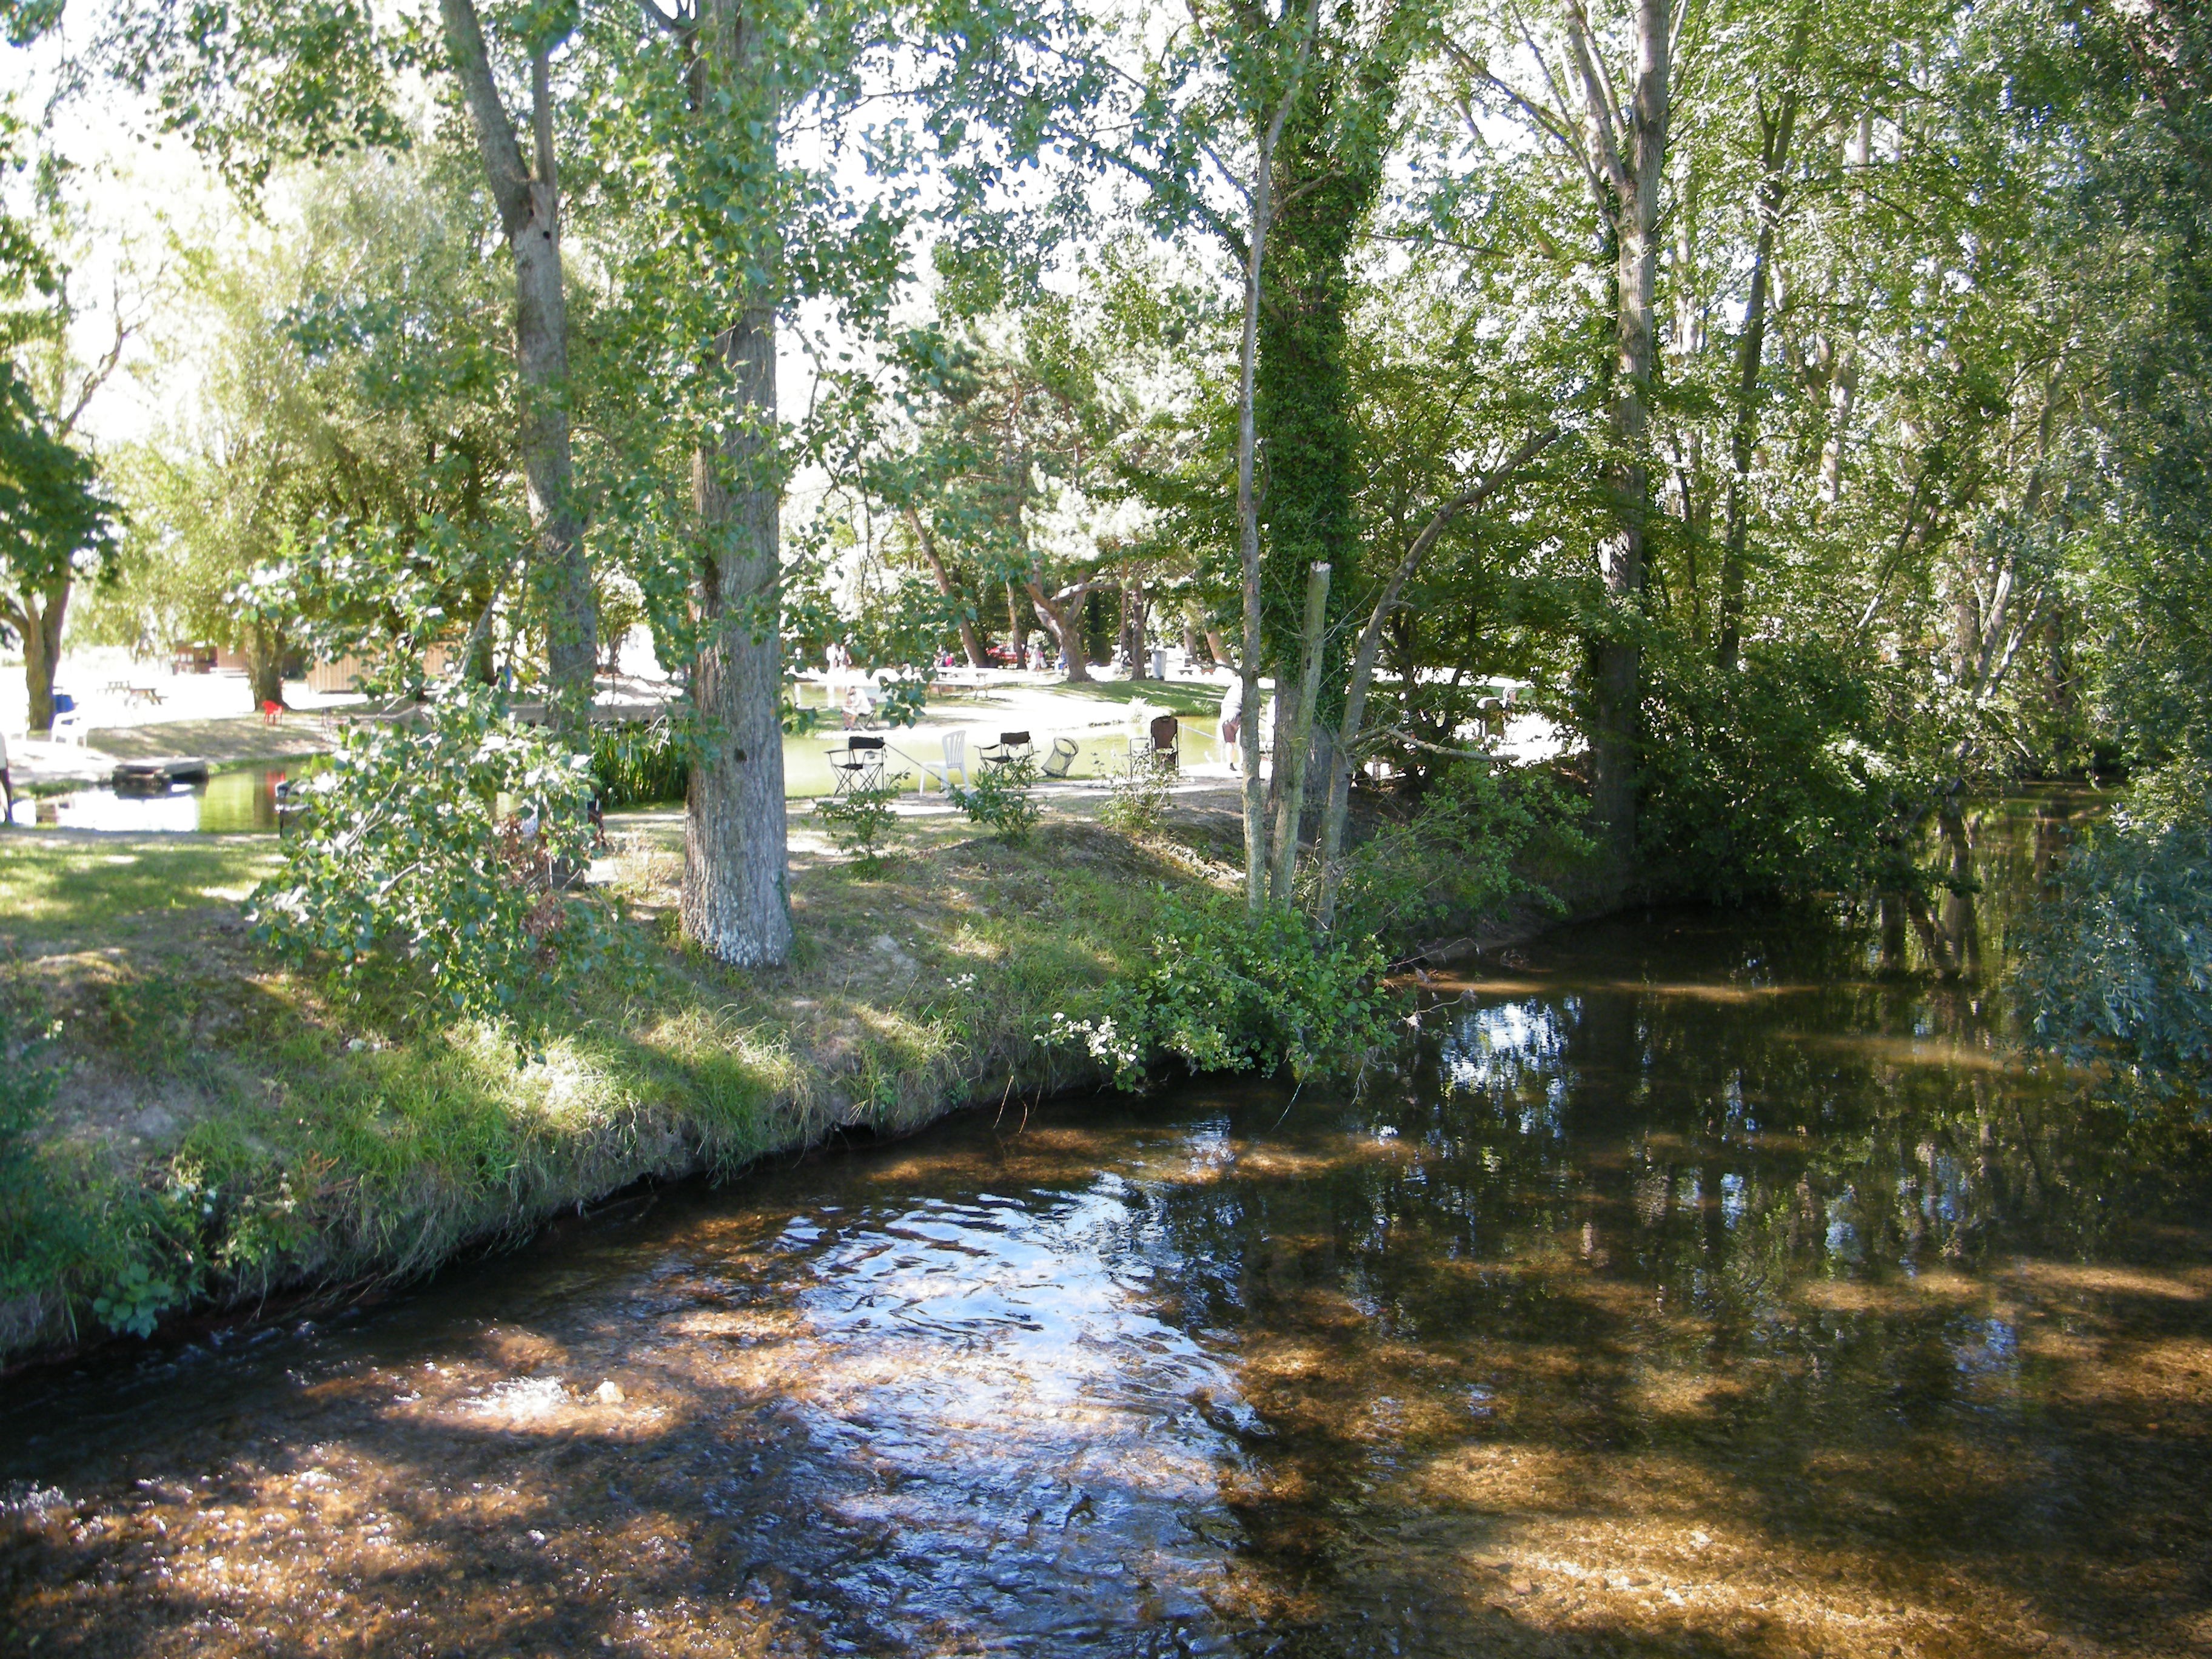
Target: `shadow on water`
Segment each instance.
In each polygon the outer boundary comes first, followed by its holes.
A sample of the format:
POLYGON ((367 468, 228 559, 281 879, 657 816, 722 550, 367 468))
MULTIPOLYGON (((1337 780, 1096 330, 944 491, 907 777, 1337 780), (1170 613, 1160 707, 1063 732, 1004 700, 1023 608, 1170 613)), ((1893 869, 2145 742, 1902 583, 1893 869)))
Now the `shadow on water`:
MULTIPOLYGON (((2212 1270, 2201 1149, 2188 1131, 2106 1118, 2068 1078, 2021 1063, 1985 983, 1885 971, 1882 918, 1665 912, 1562 933, 1497 974, 1425 993, 1403 1048, 1356 1099, 1252 1086, 970 1115, 905 1142, 628 1203, 380 1309, 0 1390, 0 1649, 88 1654, 1878 1654, 2178 1653, 2211 1650, 2212 1270)), ((1985 975, 2040 872, 2031 813, 1981 822, 1975 935, 1985 975)))

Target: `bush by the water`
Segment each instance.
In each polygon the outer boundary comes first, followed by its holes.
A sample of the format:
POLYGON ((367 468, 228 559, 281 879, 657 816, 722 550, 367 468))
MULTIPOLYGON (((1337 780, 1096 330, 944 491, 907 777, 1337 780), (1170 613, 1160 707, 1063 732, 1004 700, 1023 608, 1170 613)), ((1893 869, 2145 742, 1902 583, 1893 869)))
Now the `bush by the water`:
POLYGON ((1560 903, 1548 884, 1587 855, 1592 844, 1577 826, 1587 805, 1547 774, 1534 770, 1501 772, 1487 762, 1460 762, 1443 770, 1409 817, 1378 826, 1350 854, 1339 899, 1338 929, 1354 937, 1370 934, 1393 942, 1407 941, 1438 925, 1468 926, 1522 894, 1557 908, 1560 903))
POLYGON ((2185 763, 2141 780, 2107 825, 2090 828, 2064 860, 2059 902, 2040 907, 2027 931, 2020 982, 2038 1040, 2079 1063, 2100 1064, 2157 1097, 2185 1096, 2202 1111, 2212 1094, 2212 777, 2185 763))
POLYGON ((586 811, 595 790, 588 760, 547 731, 517 721, 490 688, 463 683, 447 688, 426 708, 422 723, 377 723, 349 729, 331 765, 307 781, 299 826, 285 844, 283 871, 250 896, 248 911, 258 935, 290 958, 325 966, 338 988, 354 992, 382 969, 392 984, 460 1017, 512 1018, 537 1006, 532 994, 597 957, 606 939, 593 916, 560 891, 563 874, 587 866, 596 835, 586 811))
POLYGON ((1384 955, 1371 939, 1322 938, 1297 911, 1272 908, 1255 917, 1226 897, 1166 901, 1143 973, 1107 991, 1101 1010, 1085 1019, 1057 1013, 1042 1036, 1048 1043, 1080 1044, 1111 1067, 1120 1087, 1140 1088, 1155 1063, 1173 1057, 1197 1073, 1251 1072, 1268 1076, 1285 1065, 1297 1077, 1349 1066, 1376 1047, 1385 1036, 1389 995, 1381 984, 1384 955))
POLYGON ((1702 652, 1655 652, 1642 754, 1639 836, 1649 880, 1656 888, 1728 901, 1905 884, 1908 876, 1891 832, 1903 803, 1936 793, 1932 772, 1946 749, 1944 730, 1906 718, 1905 692, 1884 676, 1813 641, 1759 641, 1747 645, 1739 670, 1721 671, 1702 652))

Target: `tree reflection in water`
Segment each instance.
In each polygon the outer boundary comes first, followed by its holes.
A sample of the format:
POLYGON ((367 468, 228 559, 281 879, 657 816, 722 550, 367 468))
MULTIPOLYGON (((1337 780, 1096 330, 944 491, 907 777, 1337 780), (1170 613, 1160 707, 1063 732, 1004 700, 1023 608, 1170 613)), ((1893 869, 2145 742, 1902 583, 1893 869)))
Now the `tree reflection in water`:
POLYGON ((336 1328, 166 1354, 137 1369, 17 1381, 0 1399, 0 1647, 82 1652, 1346 1654, 2178 1652, 2202 1649, 2212 1461, 2212 1244, 2200 1224, 2206 1167, 2192 1130, 2115 1116, 2008 1052, 1989 971, 2050 862, 2050 831, 2021 812, 1961 818, 1980 880, 1969 929, 1936 907, 1956 967, 1978 938, 1984 976, 1884 974, 1886 918, 1668 912, 1575 930, 1528 950, 1529 967, 1427 994, 1415 1037, 1357 1097, 1196 1086, 1151 1103, 1085 1101, 950 1123, 912 1140, 638 1206, 336 1328))

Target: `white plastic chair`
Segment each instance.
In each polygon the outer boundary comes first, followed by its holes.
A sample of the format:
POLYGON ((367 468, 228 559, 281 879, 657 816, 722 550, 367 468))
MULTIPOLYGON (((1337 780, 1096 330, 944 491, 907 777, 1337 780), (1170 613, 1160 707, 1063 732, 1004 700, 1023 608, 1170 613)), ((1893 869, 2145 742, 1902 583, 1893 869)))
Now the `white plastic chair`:
POLYGON ((73 743, 81 747, 87 745, 88 732, 82 710, 74 709, 54 715, 48 739, 55 744, 73 743))
POLYGON ((971 786, 965 762, 966 731, 960 726, 946 731, 942 738, 942 761, 917 761, 920 774, 917 783, 917 794, 926 793, 930 778, 934 775, 944 789, 949 792, 953 774, 957 771, 963 788, 971 786))

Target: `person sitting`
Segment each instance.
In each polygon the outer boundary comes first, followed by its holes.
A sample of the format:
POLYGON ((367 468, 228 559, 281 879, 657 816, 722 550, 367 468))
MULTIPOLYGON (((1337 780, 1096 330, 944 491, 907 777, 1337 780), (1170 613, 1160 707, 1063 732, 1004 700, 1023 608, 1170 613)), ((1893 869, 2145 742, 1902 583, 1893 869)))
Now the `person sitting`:
POLYGON ((842 726, 848 730, 872 723, 874 705, 867 682, 863 678, 856 678, 848 688, 842 708, 842 726))

